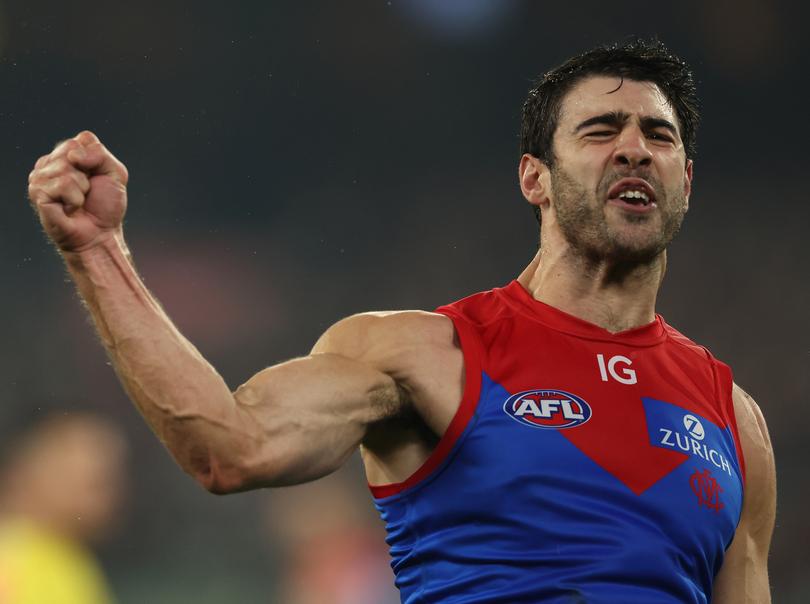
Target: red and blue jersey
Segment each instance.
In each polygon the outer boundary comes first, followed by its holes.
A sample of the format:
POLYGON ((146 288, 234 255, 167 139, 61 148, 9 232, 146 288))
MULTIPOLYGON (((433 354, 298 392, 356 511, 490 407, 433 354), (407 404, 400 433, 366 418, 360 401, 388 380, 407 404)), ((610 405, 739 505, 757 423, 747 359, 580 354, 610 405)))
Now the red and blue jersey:
POLYGON ((743 495, 744 468, 732 403, 730 368, 666 324, 659 315, 652 324, 615 334, 537 301, 516 280, 506 287, 478 294, 437 310, 454 321, 465 361, 465 388, 460 407, 435 450, 422 467, 403 483, 370 487, 386 527, 396 582, 404 603, 578 603, 599 604, 704 603, 710 601, 713 582, 739 521, 743 495))

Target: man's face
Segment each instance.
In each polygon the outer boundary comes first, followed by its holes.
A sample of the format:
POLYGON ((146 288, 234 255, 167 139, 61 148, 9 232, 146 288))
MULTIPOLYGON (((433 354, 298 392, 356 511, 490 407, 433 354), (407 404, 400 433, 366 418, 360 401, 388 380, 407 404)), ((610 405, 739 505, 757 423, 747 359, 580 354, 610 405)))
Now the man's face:
POLYGON ((121 434, 111 426, 95 420, 77 419, 50 435, 51 441, 38 445, 39 449, 29 462, 27 487, 37 493, 42 507, 47 507, 47 515, 57 521, 62 530, 67 530, 77 538, 92 540, 104 537, 109 529, 113 528, 119 517, 123 498, 126 488, 126 445, 121 434))
POLYGON ((607 258, 621 262, 647 262, 664 250, 677 232, 687 211, 691 180, 691 161, 687 163, 675 112, 657 86, 651 83, 601 76, 588 78, 578 84, 564 97, 554 141, 555 164, 551 171, 550 202, 562 235, 576 251, 590 258, 607 258))

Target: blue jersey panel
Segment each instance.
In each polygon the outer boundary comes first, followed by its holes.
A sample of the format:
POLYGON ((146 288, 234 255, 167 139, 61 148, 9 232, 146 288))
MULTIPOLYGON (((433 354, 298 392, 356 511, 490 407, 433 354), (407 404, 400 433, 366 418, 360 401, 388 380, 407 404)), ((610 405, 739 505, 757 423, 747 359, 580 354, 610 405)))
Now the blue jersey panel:
MULTIPOLYGON (((414 487, 375 502, 385 522, 397 582, 404 603, 581 603, 596 604, 707 603, 713 580, 736 528, 742 501, 740 471, 731 434, 706 419, 677 406, 651 397, 637 401, 640 412, 646 414, 650 448, 670 448, 683 454, 683 461, 639 495, 577 447, 567 436, 586 420, 586 414, 611 413, 609 402, 587 401, 571 389, 556 391, 533 391, 518 399, 484 373, 476 412, 444 462, 426 479, 414 487), (569 424, 546 430, 517 419, 530 415, 541 418, 554 412, 569 424)), ((622 447, 627 437, 620 432, 607 438, 605 446, 622 447)))

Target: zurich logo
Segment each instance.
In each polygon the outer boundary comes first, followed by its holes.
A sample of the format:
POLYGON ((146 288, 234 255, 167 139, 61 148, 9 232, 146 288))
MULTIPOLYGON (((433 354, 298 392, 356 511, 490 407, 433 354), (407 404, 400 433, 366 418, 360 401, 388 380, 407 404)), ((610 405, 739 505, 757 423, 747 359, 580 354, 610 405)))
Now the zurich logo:
POLYGON ((555 429, 569 428, 583 424, 590 419, 592 412, 589 404, 580 397, 570 393, 559 390, 527 390, 510 396, 504 403, 504 412, 516 421, 536 428, 555 429))
POLYGON ((698 418, 691 414, 686 414, 683 419, 683 423, 685 428, 691 437, 697 440, 703 440, 705 436, 705 431, 702 424, 698 418))

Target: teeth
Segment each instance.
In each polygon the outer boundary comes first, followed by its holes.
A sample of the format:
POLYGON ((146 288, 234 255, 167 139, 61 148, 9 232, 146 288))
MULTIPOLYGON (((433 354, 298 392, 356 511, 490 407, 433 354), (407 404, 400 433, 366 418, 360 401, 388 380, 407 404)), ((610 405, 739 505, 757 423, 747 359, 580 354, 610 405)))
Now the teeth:
POLYGON ((647 203, 649 202, 649 198, 647 194, 643 191, 637 190, 624 190, 619 195, 620 198, 631 199, 640 199, 647 203))

